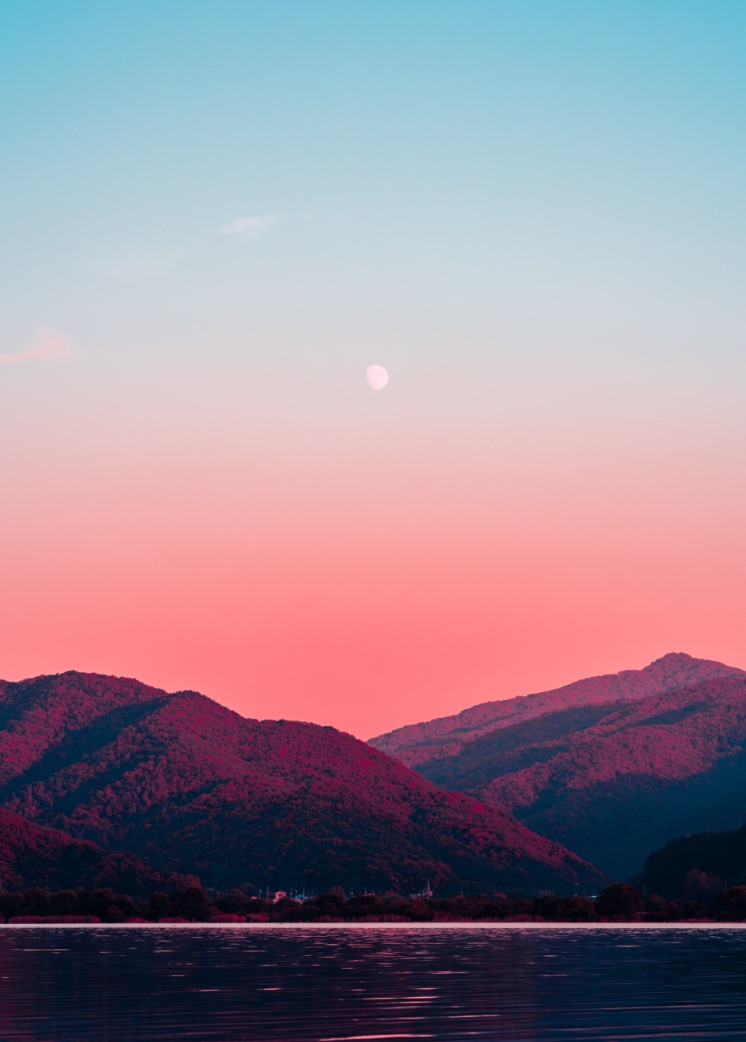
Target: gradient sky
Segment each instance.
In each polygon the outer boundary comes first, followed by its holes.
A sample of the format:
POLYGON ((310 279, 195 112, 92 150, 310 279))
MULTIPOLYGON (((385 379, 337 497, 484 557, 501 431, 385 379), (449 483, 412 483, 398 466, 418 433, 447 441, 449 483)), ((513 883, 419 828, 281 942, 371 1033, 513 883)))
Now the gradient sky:
POLYGON ((642 666, 669 650, 746 665, 746 193, 746 4, 735 0, 612 2, 461 0, 335 2, 0 0, 0 129, 3 145, 0 202, 0 478, 0 677, 12 679, 73 668, 135 677, 166 689, 195 688, 249 716, 298 718, 333 724, 363 737, 488 700, 554 687, 582 676, 642 666), (391 373, 385 391, 371 391, 364 370, 375 362, 391 373))

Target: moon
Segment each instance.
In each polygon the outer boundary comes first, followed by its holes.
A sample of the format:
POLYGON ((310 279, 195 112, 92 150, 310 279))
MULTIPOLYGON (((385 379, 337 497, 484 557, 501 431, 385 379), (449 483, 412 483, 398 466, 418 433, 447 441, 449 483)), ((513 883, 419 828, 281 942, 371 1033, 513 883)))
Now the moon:
POLYGON ((387 371, 383 366, 377 365, 371 365, 366 370, 366 380, 371 389, 378 391, 383 390, 387 384, 389 379, 389 375, 387 371))

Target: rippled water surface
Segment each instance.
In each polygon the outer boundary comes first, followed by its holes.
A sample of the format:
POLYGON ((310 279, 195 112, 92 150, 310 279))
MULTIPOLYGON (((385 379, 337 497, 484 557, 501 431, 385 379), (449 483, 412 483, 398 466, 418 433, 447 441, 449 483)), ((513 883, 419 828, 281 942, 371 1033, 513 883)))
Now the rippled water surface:
POLYGON ((660 1039, 746 1039, 746 933, 738 931, 630 930, 577 931, 478 929, 327 930, 217 929, 0 929, 0 1041, 5 1042, 130 1042, 179 1042, 326 1042, 359 1039, 530 1040, 582 1042, 660 1039))

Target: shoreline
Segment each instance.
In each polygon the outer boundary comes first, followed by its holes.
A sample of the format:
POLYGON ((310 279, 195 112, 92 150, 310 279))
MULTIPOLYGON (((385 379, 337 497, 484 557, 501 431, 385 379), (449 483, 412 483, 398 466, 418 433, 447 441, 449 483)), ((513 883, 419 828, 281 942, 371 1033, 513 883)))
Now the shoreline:
POLYGON ((619 931, 660 931, 683 930, 687 931, 720 930, 737 931, 746 929, 746 922, 726 922, 701 921, 695 922, 640 923, 636 922, 571 923, 533 922, 459 922, 391 923, 387 922, 343 923, 214 923, 203 922, 171 923, 0 923, 0 930, 36 930, 40 929, 93 930, 193 930, 212 931, 217 930, 280 931, 322 931, 397 930, 401 931, 486 930, 506 932, 525 931, 619 931))

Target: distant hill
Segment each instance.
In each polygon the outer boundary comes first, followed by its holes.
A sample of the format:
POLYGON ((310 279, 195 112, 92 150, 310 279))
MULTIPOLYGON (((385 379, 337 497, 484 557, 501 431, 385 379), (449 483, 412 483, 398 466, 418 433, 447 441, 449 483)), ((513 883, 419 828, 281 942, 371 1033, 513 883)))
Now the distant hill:
POLYGON ((237 885, 323 889, 336 884, 352 889, 420 889, 427 880, 440 890, 503 891, 552 889, 565 893, 599 886, 600 873, 555 842, 539 837, 505 813, 462 795, 443 792, 393 759, 350 736, 316 724, 248 720, 195 692, 167 693, 130 680, 74 672, 0 685, 0 805, 35 823, 54 826, 79 839, 89 839, 106 848, 124 848, 156 864, 199 875, 205 885, 223 889, 237 885))
POLYGON ((723 888, 746 884, 746 825, 738 829, 718 832, 706 832, 678 837, 672 840, 661 849, 651 854, 646 860, 643 871, 643 878, 648 891, 669 898, 679 898, 684 896, 688 875, 695 870, 720 880, 723 888))
POLYGON ((680 654, 669 654, 644 669, 580 681, 559 690, 475 707, 457 716, 405 728, 372 740, 372 744, 402 759, 435 784, 470 794, 514 814, 532 829, 565 844, 616 879, 639 871, 647 855, 671 838, 688 831, 739 826, 746 817, 746 673, 742 670, 680 654))
POLYGON ((160 873, 133 855, 125 852, 106 853, 92 842, 76 840, 62 832, 32 823, 0 807, 0 888, 11 891, 20 891, 35 887, 57 890, 81 886, 91 890, 107 887, 136 896, 145 896, 156 890, 171 890, 194 883, 193 878, 167 873, 160 873))

